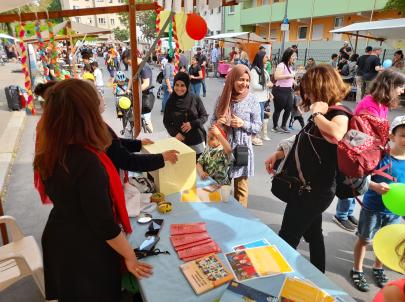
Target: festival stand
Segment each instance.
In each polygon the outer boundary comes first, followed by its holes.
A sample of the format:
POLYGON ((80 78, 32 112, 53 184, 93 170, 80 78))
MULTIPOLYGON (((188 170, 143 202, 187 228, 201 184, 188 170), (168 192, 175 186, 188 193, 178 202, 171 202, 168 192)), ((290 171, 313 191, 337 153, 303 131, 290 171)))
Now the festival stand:
MULTIPOLYGON (((23 13, 19 14, 6 14, 0 15, 0 23, 13 22, 33 21, 42 19, 44 20, 69 17, 76 17, 90 15, 121 13, 125 12, 129 13, 129 20, 131 56, 133 58, 137 57, 136 11, 155 10, 160 8, 164 8, 169 11, 174 15, 173 11, 180 11, 183 3, 185 12, 192 12, 195 5, 197 13, 203 8, 207 6, 207 1, 193 0, 180 0, 170 1, 148 2, 136 3, 135 0, 128 0, 128 4, 124 5, 90 8, 75 9, 55 11, 23 13)), ((139 135, 141 128, 140 94, 134 93, 133 107, 134 115, 134 133, 135 137, 139 135)), ((133 78, 132 79, 132 86, 135 91, 140 91, 140 86, 137 78, 142 67, 145 63, 138 65, 137 60, 133 60, 131 66, 133 78)), ((211 8, 222 6, 229 6, 236 5, 238 1, 214 0, 208 0, 208 6, 211 8)), ((162 34, 165 29, 165 27, 159 31, 158 40, 162 34)), ((176 18, 177 34, 179 33, 179 25, 176 18)), ((154 41, 152 49, 156 47, 157 41, 154 41)), ((24 5, 32 1, 25 1, 24 5)))

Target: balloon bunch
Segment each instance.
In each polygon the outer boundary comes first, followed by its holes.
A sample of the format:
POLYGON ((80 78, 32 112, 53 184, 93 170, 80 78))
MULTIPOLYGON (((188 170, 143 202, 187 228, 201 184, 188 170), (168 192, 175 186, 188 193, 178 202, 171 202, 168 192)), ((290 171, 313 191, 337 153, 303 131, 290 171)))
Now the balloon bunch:
POLYGON ((180 57, 179 50, 180 49, 179 42, 177 32, 177 28, 176 23, 175 16, 173 16, 173 37, 175 44, 174 56, 175 72, 176 74, 179 70, 180 57))
POLYGON ((54 66, 55 70, 55 74, 56 78, 60 78, 61 73, 60 70, 58 63, 57 65, 57 60, 58 54, 57 49, 54 32, 53 31, 53 24, 52 22, 48 20, 47 22, 49 34, 49 40, 50 40, 49 44, 51 47, 52 51, 51 58, 51 62, 54 66))
POLYGON ((47 76, 49 72, 49 70, 47 67, 47 61, 45 44, 43 38, 41 34, 40 27, 41 23, 38 19, 35 24, 36 37, 37 37, 39 44, 39 51, 38 49, 39 56, 43 66, 44 71, 44 75, 47 76))
MULTIPOLYGON (((162 7, 158 5, 156 11, 156 37, 158 37, 160 30, 160 12, 162 11, 162 7)), ((157 55, 161 54, 161 39, 158 39, 156 49, 156 53, 157 55)))
POLYGON ((20 25, 19 40, 19 45, 22 53, 21 58, 22 68, 25 78, 25 82, 24 84, 26 91, 27 89, 28 97, 26 110, 28 114, 29 113, 35 114, 35 109, 33 101, 32 86, 31 79, 28 66, 28 55, 27 50, 24 43, 25 28, 25 23, 21 21, 20 25))
POLYGON ((186 27, 186 31, 187 33, 192 39, 197 40, 202 40, 205 36, 208 30, 207 24, 205 20, 199 15, 197 14, 191 13, 187 15, 186 27))

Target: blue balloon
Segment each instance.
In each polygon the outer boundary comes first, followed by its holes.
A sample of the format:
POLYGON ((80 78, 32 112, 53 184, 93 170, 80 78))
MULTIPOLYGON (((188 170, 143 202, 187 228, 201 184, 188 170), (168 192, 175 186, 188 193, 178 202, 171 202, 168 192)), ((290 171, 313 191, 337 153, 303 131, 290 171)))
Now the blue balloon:
POLYGON ((390 59, 386 59, 385 61, 384 59, 383 66, 385 68, 390 68, 392 65, 392 60, 390 59))

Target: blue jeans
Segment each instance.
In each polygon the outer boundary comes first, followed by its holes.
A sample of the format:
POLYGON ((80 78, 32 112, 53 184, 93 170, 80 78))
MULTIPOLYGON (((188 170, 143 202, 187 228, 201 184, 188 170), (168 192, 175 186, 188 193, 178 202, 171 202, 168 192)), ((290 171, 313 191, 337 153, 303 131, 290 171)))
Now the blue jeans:
POLYGON ((203 94, 205 95, 206 94, 206 90, 205 77, 202 79, 202 84, 203 94))
POLYGON ((346 199, 338 199, 337 205, 336 208, 336 217, 342 220, 348 220, 348 217, 353 215, 354 210, 355 206, 355 199, 353 198, 348 198, 346 199))
POLYGON ((200 82, 196 83, 191 83, 190 88, 191 86, 191 92, 192 92, 197 96, 199 97, 200 96, 201 86, 202 88, 202 83, 200 82))
POLYGON ((371 211, 363 207, 361 210, 359 219, 358 230, 356 234, 358 237, 368 243, 370 243, 377 231, 385 226, 393 224, 397 224, 401 223, 401 217, 397 215, 389 213, 386 213, 371 211))
POLYGON ((165 108, 166 105, 170 95, 168 88, 168 86, 164 84, 162 85, 163 89, 163 94, 162 107, 161 112, 164 112, 165 108))
POLYGON ((263 123, 264 117, 264 112, 265 102, 259 102, 260 106, 260 114, 261 120, 263 123))

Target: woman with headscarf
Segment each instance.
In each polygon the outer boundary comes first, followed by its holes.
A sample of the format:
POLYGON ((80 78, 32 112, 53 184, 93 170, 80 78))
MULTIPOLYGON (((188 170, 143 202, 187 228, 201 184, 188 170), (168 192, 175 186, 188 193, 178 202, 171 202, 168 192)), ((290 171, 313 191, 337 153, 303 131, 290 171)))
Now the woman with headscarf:
POLYGON ((182 72, 176 74, 174 81, 174 86, 173 91, 168 100, 165 108, 163 122, 165 127, 169 134, 190 147, 196 152, 197 158, 204 151, 206 134, 204 126, 208 118, 208 115, 204 106, 200 98, 189 91, 190 81, 189 74, 182 72))
POLYGON ((263 124, 262 131, 262 137, 259 135, 255 136, 252 140, 253 145, 259 146, 264 144, 263 143, 262 139, 266 140, 270 140, 267 135, 268 120, 264 120, 264 107, 265 103, 269 100, 269 90, 267 90, 273 86, 270 80, 270 76, 267 72, 264 66, 267 61, 266 53, 260 50, 255 56, 252 65, 250 73, 251 73, 250 92, 255 95, 260 105, 260 114, 261 120, 263 124))
POLYGON ((230 146, 234 149, 238 146, 244 146, 248 147, 248 163, 244 166, 238 166, 234 163, 230 170, 230 177, 234 179, 234 197, 246 208, 248 204, 248 177, 254 176, 254 157, 252 145, 252 135, 259 133, 261 129, 262 123, 260 117, 260 107, 258 102, 253 94, 249 93, 250 75, 249 69, 245 65, 239 64, 234 66, 227 76, 224 88, 216 107, 212 121, 215 124, 220 124, 225 128, 230 146))

